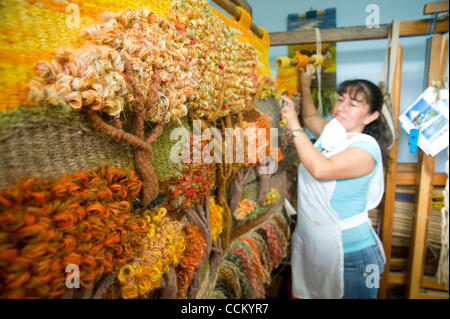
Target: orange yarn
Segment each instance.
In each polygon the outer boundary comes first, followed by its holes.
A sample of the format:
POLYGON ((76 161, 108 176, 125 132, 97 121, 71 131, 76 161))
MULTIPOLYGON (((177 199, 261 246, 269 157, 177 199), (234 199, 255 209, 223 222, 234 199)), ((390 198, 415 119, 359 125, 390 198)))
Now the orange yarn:
POLYGON ((178 297, 184 297, 189 287, 189 283, 190 283, 195 272, 200 265, 205 256, 205 251, 207 244, 200 231, 198 227, 194 225, 190 225, 185 228, 186 249, 184 253, 180 259, 180 263, 177 269, 177 275, 178 297))
POLYGON ((256 159, 257 163, 262 163, 266 156, 270 156, 273 154, 277 154, 275 160, 281 161, 283 157, 280 147, 275 150, 271 149, 270 120, 268 115, 263 115, 258 118, 256 122, 243 122, 243 128, 244 130, 248 128, 265 129, 266 133, 265 139, 261 141, 259 140, 257 130, 255 134, 254 139, 249 139, 246 143, 246 150, 244 154, 245 159, 244 160, 247 167, 255 164, 253 163, 249 163, 249 157, 252 157, 248 152, 252 149, 257 153, 252 156, 256 159))
POLYGON ((0 298, 16 298, 35 297, 42 298, 58 296, 64 292, 66 275, 65 269, 68 264, 79 265, 81 285, 88 286, 106 271, 112 271, 133 256, 134 247, 126 244, 135 231, 142 231, 143 225, 142 220, 130 215, 130 202, 135 200, 140 191, 141 183, 133 171, 127 173, 111 167, 102 167, 56 178, 41 179, 35 178, 22 179, 19 184, 8 187, 0 191, 0 298))
POLYGON ((297 59, 297 64, 295 66, 297 69, 305 67, 308 63, 309 61, 309 57, 306 55, 301 54, 300 52, 296 51, 296 53, 294 57, 294 59, 297 59))

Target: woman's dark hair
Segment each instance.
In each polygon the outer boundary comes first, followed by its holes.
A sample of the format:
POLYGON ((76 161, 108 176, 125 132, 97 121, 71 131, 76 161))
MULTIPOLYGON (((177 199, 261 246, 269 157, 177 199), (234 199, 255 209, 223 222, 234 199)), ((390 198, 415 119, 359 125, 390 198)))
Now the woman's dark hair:
POLYGON ((340 96, 347 92, 350 96, 350 98, 356 100, 360 93, 369 106, 369 115, 377 111, 378 111, 380 115, 376 120, 365 126, 363 133, 370 135, 376 139, 380 147, 382 153, 383 161, 385 161, 388 155, 388 148, 393 138, 392 134, 386 121, 382 113, 382 109, 384 98, 382 91, 378 86, 368 80, 360 79, 353 80, 348 80, 341 83, 336 91, 340 96))

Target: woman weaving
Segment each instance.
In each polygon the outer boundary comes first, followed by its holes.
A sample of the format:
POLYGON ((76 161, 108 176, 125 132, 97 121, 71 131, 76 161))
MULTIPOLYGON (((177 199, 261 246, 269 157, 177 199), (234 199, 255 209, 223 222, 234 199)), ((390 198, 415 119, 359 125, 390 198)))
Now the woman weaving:
POLYGON ((339 96, 332 113, 332 118, 329 122, 318 115, 311 96, 310 86, 315 70, 309 63, 304 70, 300 70, 302 101, 301 113, 304 124, 318 140, 313 145, 301 126, 292 99, 281 97, 287 104, 281 111, 282 118, 287 119, 287 126, 293 133, 293 138, 301 163, 298 170, 298 217, 297 224, 292 240, 291 264, 292 268, 292 295, 297 298, 376 298, 378 289, 379 277, 383 270, 385 259, 383 248, 370 223, 367 211, 377 207, 382 198, 384 190, 383 155, 386 150, 387 138, 382 127, 384 119, 380 116, 383 103, 383 95, 377 86, 366 80, 353 80, 343 82, 337 90, 339 96))

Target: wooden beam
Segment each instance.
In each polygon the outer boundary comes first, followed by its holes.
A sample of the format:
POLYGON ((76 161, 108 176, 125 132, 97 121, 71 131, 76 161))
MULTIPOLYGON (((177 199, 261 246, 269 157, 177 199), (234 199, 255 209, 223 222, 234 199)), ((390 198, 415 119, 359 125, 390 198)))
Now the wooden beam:
MULTIPOLYGON (((323 43, 330 42, 355 41, 360 40, 380 39, 387 38, 390 30, 390 24, 384 24, 376 28, 369 29, 365 26, 359 26, 335 28, 327 28, 321 29, 321 39, 323 43)), ((316 42, 316 34, 314 29, 298 29, 284 32, 273 32, 269 33, 270 37, 271 46, 275 46, 297 44, 310 44, 316 42)), ((404 37, 422 35, 426 35, 430 19, 424 19, 422 20, 402 21, 400 24, 400 36, 404 37)), ((436 22, 435 33, 443 33, 448 32, 449 24, 449 18, 445 16, 445 18, 436 22)))
MULTIPOLYGON (((397 163, 396 185, 405 185, 407 186, 416 185, 417 179, 417 163, 397 163)), ((432 179, 433 186, 445 186, 447 178, 447 173, 438 173, 434 172, 432 179)))
MULTIPOLYGON (((407 284, 407 294, 408 298, 420 298, 424 296, 420 293, 421 284, 421 279, 423 275, 425 254, 426 245, 428 217, 431 209, 431 200, 433 188, 432 179, 434 173, 436 158, 428 155, 419 149, 418 180, 416 188, 415 205, 412 230, 412 241, 409 254, 409 270, 407 284)), ((445 35, 433 35, 427 42, 431 47, 430 53, 428 75, 427 87, 431 86, 431 81, 439 80, 443 84, 445 68, 445 64, 447 57, 447 44, 445 35)))
POLYGON ((234 5, 239 6, 246 10, 251 16, 253 16, 252 11, 252 9, 249 3, 245 0, 230 0, 234 5))
MULTIPOLYGON (((238 22, 241 16, 241 11, 232 3, 228 0, 211 0, 215 3, 221 7, 230 14, 231 14, 238 22)), ((262 38, 264 34, 263 33, 262 31, 255 23, 251 22, 250 29, 253 33, 255 33, 258 37, 262 38)))
MULTIPOLYGON (((391 252, 391 247, 393 224, 396 186, 397 163, 398 143, 398 138, 389 152, 389 157, 392 159, 390 168, 385 177, 385 188, 383 209, 383 213, 381 221, 381 239, 386 257, 385 270, 381 277, 379 296, 381 298, 386 298, 386 293, 389 281, 389 276, 391 252)), ((393 109, 395 117, 395 125, 397 132, 399 127, 400 100, 401 90, 402 56, 403 56, 403 46, 399 45, 397 51, 396 63, 394 73, 392 92, 392 97, 393 109)))
POLYGON ((436 291, 430 290, 424 290, 417 293, 416 298, 419 299, 449 299, 449 293, 447 292, 436 291))
MULTIPOLYGON (((424 15, 435 14, 437 5, 438 2, 429 2, 431 3, 427 3, 424 7, 423 13, 424 15)), ((449 10, 449 1, 439 1, 439 5, 437 9, 437 13, 448 12, 449 10)))

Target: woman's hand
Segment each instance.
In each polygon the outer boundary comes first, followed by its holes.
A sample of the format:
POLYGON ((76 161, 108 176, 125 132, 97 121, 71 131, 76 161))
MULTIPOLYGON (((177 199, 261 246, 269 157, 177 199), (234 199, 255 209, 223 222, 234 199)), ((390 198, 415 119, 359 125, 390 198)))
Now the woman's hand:
POLYGON ((312 79, 315 74, 316 71, 314 66, 311 64, 307 64, 305 68, 300 68, 299 70, 300 74, 300 78, 301 88, 302 90, 306 89, 310 89, 312 79))
POLYGON ((281 110, 281 116, 282 118, 287 120, 287 128, 291 130, 302 129, 302 128, 299 122, 297 112, 296 112, 294 104, 292 100, 284 96, 279 97, 285 102, 286 102, 286 106, 284 106, 281 110))

